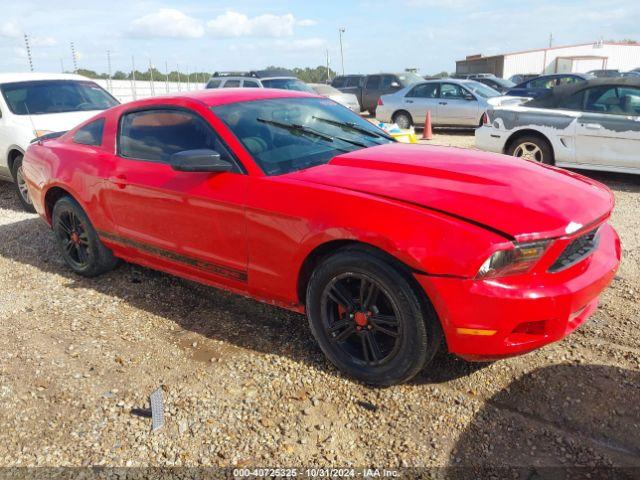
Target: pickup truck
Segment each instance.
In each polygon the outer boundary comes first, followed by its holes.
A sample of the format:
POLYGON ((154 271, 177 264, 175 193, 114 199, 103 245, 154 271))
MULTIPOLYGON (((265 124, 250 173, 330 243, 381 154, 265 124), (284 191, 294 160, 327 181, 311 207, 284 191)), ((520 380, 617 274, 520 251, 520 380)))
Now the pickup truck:
POLYGON ((383 95, 395 92, 407 86, 424 80, 420 75, 410 72, 404 72, 402 73, 385 73, 366 75, 355 75, 339 76, 334 79, 332 86, 345 93, 355 94, 358 99, 361 111, 368 110, 370 114, 374 116, 379 98, 383 95))

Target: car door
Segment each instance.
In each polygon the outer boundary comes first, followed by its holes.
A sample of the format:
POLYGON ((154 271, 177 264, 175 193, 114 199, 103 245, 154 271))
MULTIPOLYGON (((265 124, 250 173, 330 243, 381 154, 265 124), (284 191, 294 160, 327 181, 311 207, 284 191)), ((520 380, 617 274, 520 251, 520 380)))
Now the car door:
POLYGON ((8 152, 9 148, 12 144, 12 137, 10 132, 10 128, 8 124, 8 116, 7 109, 4 103, 0 99, 0 178, 10 178, 11 174, 8 167, 8 152))
POLYGON ((604 85, 586 89, 584 95, 584 105, 576 126, 576 163, 634 169, 640 169, 640 88, 636 87, 613 85, 604 85))
POLYGON ((430 110, 433 124, 437 124, 437 112, 439 99, 438 97, 439 83, 434 82, 415 85, 405 96, 403 100, 403 106, 412 116, 414 123, 421 124, 425 121, 427 112, 430 110))
POLYGON ((401 83, 397 76, 393 75, 382 75, 381 82, 380 91, 380 95, 390 94, 399 91, 402 87, 401 83))
POLYGON ((440 125, 463 126, 477 126, 477 120, 479 117, 479 102, 474 95, 459 84, 443 82, 440 87, 439 98, 437 112, 437 121, 440 125))
POLYGON ((248 179, 229 150, 205 119, 190 110, 166 106, 125 112, 120 118, 114 167, 104 194, 106 207, 117 231, 113 240, 135 249, 144 257, 149 256, 175 269, 215 282, 220 282, 242 289, 247 281, 248 252, 245 219, 245 207, 248 179), (169 162, 172 154, 183 150, 208 149, 217 151, 223 159, 230 161, 237 167, 234 172, 181 172, 173 170, 169 162))
POLYGON ((362 96, 363 97, 362 104, 363 109, 369 110, 371 113, 371 109, 375 110, 375 107, 380 96, 381 75, 371 75, 366 77, 365 85, 364 86, 362 96))

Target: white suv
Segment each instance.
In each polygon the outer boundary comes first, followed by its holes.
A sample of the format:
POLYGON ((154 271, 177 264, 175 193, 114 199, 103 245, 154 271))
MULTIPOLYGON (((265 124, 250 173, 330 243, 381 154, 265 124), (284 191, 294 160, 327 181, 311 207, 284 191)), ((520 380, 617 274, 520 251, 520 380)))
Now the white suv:
POLYGON ((98 112, 117 105, 118 101, 100 86, 83 76, 68 74, 17 73, 19 74, 0 74, 0 180, 13 181, 16 185, 20 201, 27 211, 34 211, 22 174, 22 158, 32 139, 55 132, 66 131, 93 116, 98 112))

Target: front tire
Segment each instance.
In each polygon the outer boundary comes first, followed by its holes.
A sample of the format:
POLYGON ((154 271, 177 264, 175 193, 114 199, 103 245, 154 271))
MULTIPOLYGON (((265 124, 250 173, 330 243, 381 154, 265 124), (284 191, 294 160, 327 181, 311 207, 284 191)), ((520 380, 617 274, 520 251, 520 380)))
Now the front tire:
POLYGON ((534 136, 523 136, 513 140, 507 150, 507 154, 528 160, 549 165, 554 165, 555 162, 552 148, 548 141, 540 137, 534 136))
POLYGON ((35 213, 35 209, 32 201, 29 195, 27 185, 24 178, 22 162, 23 164, 23 156, 19 154, 15 159, 12 166, 12 171, 11 171, 18 196, 18 198, 24 210, 31 213, 35 213))
POLYGON ((66 264, 77 274, 87 277, 94 277, 113 269, 119 261, 113 254, 100 240, 86 213, 75 200, 69 197, 62 197, 54 206, 52 216, 52 226, 59 249, 66 264))
POLYGON ((408 381, 420 371, 434 356, 441 342, 442 335, 438 319, 405 275, 394 265, 379 256, 358 250, 349 249, 336 253, 321 263, 312 274, 307 291, 307 313, 311 330, 324 354, 339 369, 351 377, 366 383, 381 386, 387 386, 408 381))

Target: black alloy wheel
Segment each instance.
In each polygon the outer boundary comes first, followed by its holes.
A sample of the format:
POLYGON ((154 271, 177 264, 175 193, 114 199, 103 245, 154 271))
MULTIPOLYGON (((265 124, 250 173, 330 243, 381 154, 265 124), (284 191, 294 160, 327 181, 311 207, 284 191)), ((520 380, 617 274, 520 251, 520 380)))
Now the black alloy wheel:
POLYGON ((363 274, 345 273, 333 279, 326 287, 322 296, 322 315, 323 325, 333 343, 351 357, 353 362, 365 365, 381 365, 396 353, 400 344, 399 340, 402 326, 399 320, 399 310, 388 292, 375 280, 363 274))
POLYGON ((77 274, 88 277, 93 277, 112 269, 117 265, 118 260, 113 254, 100 240, 87 215, 78 203, 70 197, 65 196, 58 200, 54 206, 52 216, 52 225, 60 252, 67 265, 77 274))
POLYGON ((344 373, 366 383, 381 386, 386 386, 407 381, 415 375, 432 359, 441 343, 442 331, 438 319, 425 294, 412 278, 410 271, 400 264, 376 251, 361 250, 357 247, 349 247, 338 251, 321 262, 312 274, 307 287, 306 310, 311 330, 320 347, 329 360, 344 373))

